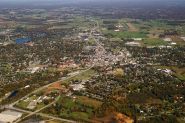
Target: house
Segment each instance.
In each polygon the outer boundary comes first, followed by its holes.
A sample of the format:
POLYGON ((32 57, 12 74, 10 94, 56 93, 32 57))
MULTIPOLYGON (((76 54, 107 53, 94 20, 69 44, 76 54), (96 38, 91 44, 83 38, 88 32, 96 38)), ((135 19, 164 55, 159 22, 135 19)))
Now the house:
POLYGON ((12 123, 22 117, 22 113, 14 111, 8 110, 1 112, 0 115, 0 123, 12 123))
POLYGON ((30 85, 28 85, 24 87, 25 89, 30 87, 30 85))
POLYGON ((169 69, 166 69, 162 70, 162 71, 168 74, 171 74, 173 72, 169 69))
POLYGON ((142 38, 131 38, 135 41, 142 41, 142 38))
POLYGON ((123 28, 123 26, 122 25, 118 25, 115 27, 119 28, 123 28))
POLYGON ((140 44, 141 43, 137 42, 132 41, 134 42, 129 42, 125 43, 125 45, 132 46, 140 46, 140 44))
POLYGON ((33 68, 28 68, 28 72, 30 72, 32 74, 36 72, 41 68, 39 67, 31 67, 33 68))
POLYGON ((118 32, 121 30, 117 29, 113 31, 118 32))
POLYGON ((78 91, 86 89, 85 88, 83 84, 72 84, 74 85, 70 85, 74 91, 78 91))
POLYGON ((172 42, 171 41, 171 45, 176 45, 178 43, 172 42))
POLYGON ((167 42, 171 42, 173 40, 170 38, 164 38, 163 40, 167 42))
POLYGON ((168 74, 171 74, 173 72, 169 69, 158 69, 156 70, 161 71, 168 74))
POLYGON ((36 107, 37 103, 37 102, 38 101, 34 100, 32 101, 31 101, 27 107, 28 109, 32 110, 36 107))
POLYGON ((161 48, 172 48, 172 46, 168 46, 161 45, 157 47, 161 48))

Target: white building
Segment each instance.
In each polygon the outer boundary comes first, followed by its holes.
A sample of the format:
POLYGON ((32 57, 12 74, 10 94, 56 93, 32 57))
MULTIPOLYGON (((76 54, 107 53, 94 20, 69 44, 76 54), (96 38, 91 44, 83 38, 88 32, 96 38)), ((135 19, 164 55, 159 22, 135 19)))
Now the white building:
POLYGON ((134 42, 129 42, 125 43, 125 45, 132 46, 140 46, 140 44, 141 43, 137 42, 132 41, 134 42))
POLYGON ((135 41, 142 41, 142 38, 131 38, 135 41))
POLYGON ((0 115, 0 123, 12 123, 22 117, 22 113, 14 111, 8 110, 1 112, 0 115))
POLYGON ((121 30, 117 29, 113 31, 118 32, 121 30))
POLYGON ((84 85, 80 84, 74 84, 70 86, 72 87, 74 91, 78 91, 83 90, 85 89, 84 85))
POLYGON ((174 42, 171 42, 171 45, 176 45, 178 43, 174 42))
POLYGON ((167 42, 171 42, 173 40, 170 38, 164 38, 163 40, 167 42))
POLYGON ((36 72, 41 68, 39 67, 31 67, 33 68, 28 68, 27 72, 28 72, 32 74, 36 72))

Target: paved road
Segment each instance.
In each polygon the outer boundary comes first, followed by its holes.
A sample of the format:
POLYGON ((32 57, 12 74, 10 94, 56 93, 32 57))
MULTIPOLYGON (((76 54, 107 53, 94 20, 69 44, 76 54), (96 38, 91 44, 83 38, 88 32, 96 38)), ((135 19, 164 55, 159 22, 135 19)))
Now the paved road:
POLYGON ((76 123, 76 121, 69 120, 57 117, 51 116, 47 114, 40 113, 36 113, 39 115, 43 117, 50 118, 55 120, 67 122, 72 123, 76 123))

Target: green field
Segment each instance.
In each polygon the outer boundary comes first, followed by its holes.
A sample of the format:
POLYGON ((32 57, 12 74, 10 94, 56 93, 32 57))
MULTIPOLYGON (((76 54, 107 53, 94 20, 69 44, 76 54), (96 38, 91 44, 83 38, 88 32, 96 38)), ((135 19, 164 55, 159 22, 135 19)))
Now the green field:
POLYGON ((168 43, 160 39, 145 39, 142 41, 144 45, 149 46, 157 46, 164 45, 168 45, 168 43))
POLYGON ((71 119, 79 121, 89 121, 93 115, 93 110, 94 112, 98 105, 98 107, 101 106, 101 102, 97 101, 96 100, 82 97, 78 97, 78 95, 76 99, 70 98, 72 97, 67 97, 63 95, 57 102, 55 106, 48 108, 44 110, 44 113, 47 113, 64 118, 71 119), (89 99, 87 100, 81 100, 83 99, 89 99), (91 101, 93 102, 88 102, 91 101))
POLYGON ((107 30, 103 32, 105 36, 106 36, 110 38, 146 38, 147 36, 147 34, 143 32, 118 32, 107 30))
POLYGON ((29 104, 29 102, 27 102, 20 100, 22 101, 19 101, 16 105, 16 107, 23 108, 21 109, 26 109, 29 104))
POLYGON ((14 106, 16 106, 23 109, 27 109, 27 107, 31 101, 38 99, 36 98, 38 97, 31 95, 33 96, 30 96, 28 101, 21 100, 14 106))
POLYGON ((94 99, 89 98, 84 96, 77 96, 76 102, 77 101, 79 103, 83 104, 87 106, 97 108, 101 106, 102 104, 103 103, 94 99))
POLYGON ((68 85, 71 80, 78 80, 80 81, 84 80, 85 81, 89 79, 96 74, 96 71, 95 71, 91 69, 87 71, 80 74, 69 79, 67 79, 61 83, 64 85, 68 85))

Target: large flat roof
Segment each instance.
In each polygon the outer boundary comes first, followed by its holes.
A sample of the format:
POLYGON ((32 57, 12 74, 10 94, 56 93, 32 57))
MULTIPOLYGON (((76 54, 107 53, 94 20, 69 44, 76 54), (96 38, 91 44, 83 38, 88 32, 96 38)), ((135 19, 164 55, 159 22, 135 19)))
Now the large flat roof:
POLYGON ((1 112, 0 115, 0 123, 13 123, 11 122, 15 121, 22 116, 22 113, 14 111, 8 110, 1 112))

